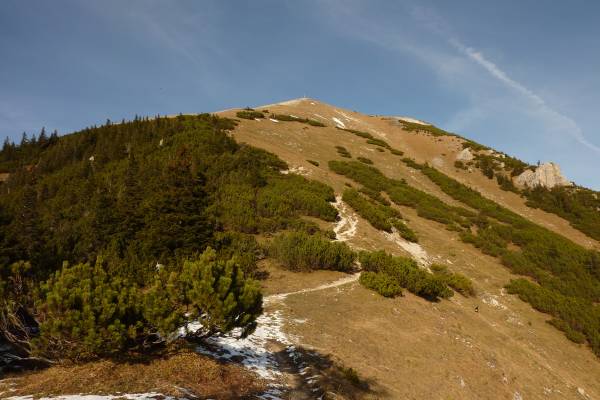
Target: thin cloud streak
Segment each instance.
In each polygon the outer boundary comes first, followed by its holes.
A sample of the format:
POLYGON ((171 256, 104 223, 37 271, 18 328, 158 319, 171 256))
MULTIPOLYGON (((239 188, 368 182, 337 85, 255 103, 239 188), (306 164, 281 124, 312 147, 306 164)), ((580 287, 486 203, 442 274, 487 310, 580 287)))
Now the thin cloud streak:
POLYGON ((518 92, 527 98, 548 118, 550 118, 564 127, 566 132, 576 139, 579 143, 600 154, 600 147, 590 142, 584 135, 582 130, 574 120, 550 107, 545 100, 522 84, 509 77, 510 76, 494 63, 486 58, 482 53, 472 48, 465 45, 456 38, 451 38, 448 42, 460 52, 482 67, 495 78, 510 88, 518 92))

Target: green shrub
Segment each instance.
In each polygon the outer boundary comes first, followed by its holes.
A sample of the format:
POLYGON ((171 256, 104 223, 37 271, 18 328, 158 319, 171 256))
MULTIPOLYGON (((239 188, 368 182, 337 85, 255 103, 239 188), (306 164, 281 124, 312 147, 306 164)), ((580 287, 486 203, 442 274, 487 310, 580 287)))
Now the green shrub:
POLYGON ((443 278, 447 285, 462 295, 466 297, 475 296, 475 290, 471 280, 465 276, 459 273, 453 273, 448 270, 447 267, 440 265, 434 264, 430 266, 430 268, 434 274, 443 278))
POLYGON ((335 146, 335 149, 336 147, 338 153, 341 157, 350 158, 352 157, 350 153, 347 149, 342 146, 335 146))
POLYGON ((345 243, 339 242, 332 242, 317 235, 311 235, 301 232, 291 232, 278 235, 274 238, 269 247, 269 252, 270 256, 277 260, 283 267, 295 271, 308 271, 317 269, 334 270, 345 272, 349 272, 354 268, 355 254, 345 243))
POLYGON ((390 147, 388 143, 381 139, 373 138, 372 139, 368 139, 366 143, 371 144, 385 148, 389 148, 390 147))
POLYGON ((404 154, 404 152, 400 150, 392 148, 389 149, 392 154, 399 156, 403 156, 404 154))
POLYGON ((368 158, 362 157, 357 157, 357 160, 364 163, 364 164, 371 165, 373 164, 373 161, 368 158))
POLYGON ((435 300, 439 298, 450 298, 453 294, 452 290, 448 287, 443 278, 434 275, 425 271, 418 266, 414 260, 402 257, 395 257, 387 254, 383 251, 369 252, 363 251, 359 253, 359 259, 362 269, 368 272, 385 274, 399 284, 399 286, 407 289, 412 293, 430 300, 435 300))
POLYGON ((385 297, 395 297, 402 294, 402 290, 398 282, 390 276, 384 273, 372 272, 367 271, 361 273, 359 281, 361 285, 376 292, 385 297))
POLYGON ((36 306, 40 321, 40 334, 33 342, 34 353, 53 359, 68 359, 77 361, 121 354, 130 350, 145 351, 153 343, 159 343, 172 336, 176 329, 191 322, 201 321, 201 326, 186 334, 200 338, 241 327, 242 335, 250 334, 256 327, 255 319, 262 313, 262 296, 256 282, 244 278, 243 273, 234 261, 217 261, 215 251, 208 248, 197 261, 186 261, 180 272, 176 270, 167 271, 164 267, 157 272, 154 284, 142 290, 128 280, 108 274, 106 266, 100 260, 93 266, 89 264, 65 265, 51 277, 41 288, 41 297, 36 306))
MULTIPOLYGON (((417 235, 400 220, 402 216, 400 212, 388 205, 371 201, 360 195, 358 191, 354 189, 348 189, 344 191, 342 199, 362 217, 366 219, 376 229, 392 232, 392 227, 396 228, 401 236, 407 240, 417 242, 418 240, 417 235)), ((374 191, 372 194, 375 198, 378 193, 374 191)))
POLYGON ((197 261, 186 261, 183 266, 179 280, 181 287, 180 293, 185 295, 184 307, 185 311, 186 325, 190 322, 200 322, 201 326, 195 330, 188 332, 188 336, 199 338, 212 336, 218 333, 228 332, 235 328, 240 328, 242 338, 250 334, 256 329, 256 318, 262 314, 262 296, 259 285, 256 281, 246 278, 234 259, 226 261, 218 260, 214 249, 208 248, 197 261))
POLYGON ((317 161, 311 160, 305 160, 308 162, 313 165, 318 167, 321 164, 317 161))
POLYGON ((467 168, 463 162, 459 160, 456 160, 454 163, 455 168, 459 169, 463 169, 466 170, 467 168))
POLYGON ((264 114, 262 112, 256 111, 249 109, 251 110, 245 110, 236 112, 236 116, 239 118, 253 120, 257 118, 259 119, 264 118, 264 114))
POLYGON ((302 118, 284 114, 271 114, 270 118, 272 118, 280 121, 295 122, 305 123, 310 125, 312 126, 321 127, 325 127, 326 125, 318 121, 305 118, 302 118))

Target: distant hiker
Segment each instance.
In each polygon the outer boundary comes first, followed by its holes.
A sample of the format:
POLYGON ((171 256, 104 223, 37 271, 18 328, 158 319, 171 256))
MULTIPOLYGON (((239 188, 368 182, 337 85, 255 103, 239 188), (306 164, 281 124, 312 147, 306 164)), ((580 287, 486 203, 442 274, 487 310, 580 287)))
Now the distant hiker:
POLYGON ((479 308, 477 304, 475 307, 475 312, 479 312, 479 308))

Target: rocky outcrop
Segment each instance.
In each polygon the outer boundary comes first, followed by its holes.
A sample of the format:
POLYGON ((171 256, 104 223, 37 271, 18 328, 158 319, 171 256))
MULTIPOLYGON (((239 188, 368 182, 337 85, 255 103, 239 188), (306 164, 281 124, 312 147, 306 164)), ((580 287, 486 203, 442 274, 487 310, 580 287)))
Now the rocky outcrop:
POLYGON ((551 162, 547 163, 540 164, 534 171, 528 169, 524 172, 515 178, 515 184, 520 187, 525 187, 532 188, 537 186, 541 186, 547 188, 552 188, 556 186, 570 186, 573 184, 565 178, 561 173, 559 165, 551 162))
POLYGON ((456 159, 458 161, 470 161, 474 159, 474 156, 471 151, 469 147, 465 148, 457 154, 456 159))

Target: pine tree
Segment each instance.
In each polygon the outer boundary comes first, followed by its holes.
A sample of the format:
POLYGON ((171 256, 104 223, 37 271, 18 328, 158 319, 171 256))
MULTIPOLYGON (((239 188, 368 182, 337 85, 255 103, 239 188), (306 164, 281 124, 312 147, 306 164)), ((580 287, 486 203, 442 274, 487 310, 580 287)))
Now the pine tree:
POLYGON ((167 167, 162 180, 165 184, 162 190, 154 195, 153 200, 145 211, 145 225, 141 239, 144 243, 145 253, 157 257, 163 262, 174 255, 176 249, 179 254, 191 254, 203 250, 211 237, 212 228, 206 215, 207 196, 203 189, 204 177, 200 174, 192 174, 191 169, 191 158, 185 149, 179 149, 176 157, 167 167))
POLYGON ((38 140, 38 145, 43 148, 45 148, 48 144, 48 140, 49 140, 46 134, 45 128, 43 127, 39 135, 38 140))

